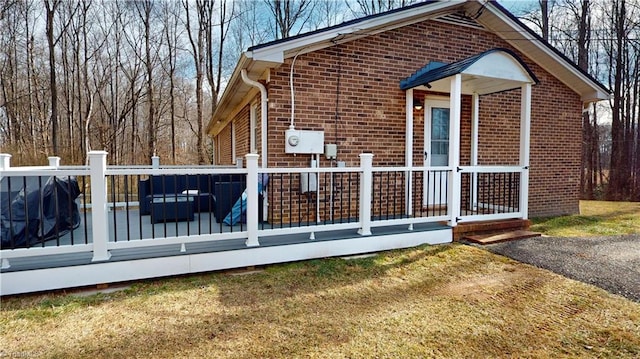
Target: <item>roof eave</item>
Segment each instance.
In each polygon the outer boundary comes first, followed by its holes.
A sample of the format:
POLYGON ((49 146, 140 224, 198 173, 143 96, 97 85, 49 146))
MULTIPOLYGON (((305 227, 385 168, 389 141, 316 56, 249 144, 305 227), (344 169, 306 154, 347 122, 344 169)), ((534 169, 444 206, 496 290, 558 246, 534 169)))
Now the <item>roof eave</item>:
POLYGON ((566 85, 580 95, 584 102, 594 102, 609 99, 612 94, 606 87, 586 73, 575 66, 572 61, 555 49, 497 3, 492 1, 482 4, 472 2, 468 3, 469 10, 479 14, 476 20, 502 38, 530 58, 547 71, 555 76, 566 85), (502 29, 496 28, 496 23, 491 21, 496 19, 511 29, 502 29), (558 64, 560 68, 554 69, 549 67, 554 64, 558 64), (503 34, 510 34, 506 39, 503 34), (525 47, 530 44, 530 48, 525 47))
POLYGON ((287 58, 300 54, 314 51, 348 41, 405 26, 439 16, 453 8, 465 3, 466 0, 429 2, 396 10, 384 15, 367 17, 357 21, 352 21, 322 30, 290 38, 285 41, 281 40, 249 48, 252 58, 256 60, 276 63, 281 63, 287 58))
POLYGON ((252 61, 249 53, 242 53, 240 58, 225 89, 207 126, 206 131, 209 135, 216 136, 228 123, 231 119, 232 113, 243 100, 243 96, 238 96, 238 93, 248 93, 252 88, 242 80, 241 71, 246 68, 250 77, 255 79, 262 75, 269 65, 268 63, 252 61))
POLYGON ((355 40, 359 38, 422 21, 437 16, 464 3, 467 0, 456 0, 447 2, 428 2, 392 11, 387 14, 379 14, 311 33, 252 47, 242 54, 210 120, 207 126, 207 133, 215 136, 227 125, 237 106, 243 99, 238 97, 238 93, 248 92, 249 85, 245 84, 241 77, 241 69, 247 69, 250 77, 255 79, 263 74, 267 69, 277 67, 284 63, 285 59, 301 53, 306 53, 332 46, 339 43, 355 40))

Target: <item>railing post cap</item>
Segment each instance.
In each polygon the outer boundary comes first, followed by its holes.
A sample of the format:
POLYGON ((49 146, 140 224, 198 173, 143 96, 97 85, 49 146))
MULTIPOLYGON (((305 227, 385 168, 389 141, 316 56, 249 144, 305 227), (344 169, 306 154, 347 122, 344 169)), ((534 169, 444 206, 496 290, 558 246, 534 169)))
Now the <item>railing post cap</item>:
POLYGON ((259 154, 256 154, 250 153, 245 155, 245 158, 250 159, 257 159, 259 158, 259 154))
POLYGON ((362 153, 358 156, 361 158, 373 158, 374 156, 374 154, 372 153, 362 153))
POLYGON ((101 150, 91 150, 93 151, 89 151, 88 154, 90 156, 105 156, 109 153, 107 151, 101 150))
POLYGON ((13 156, 10 154, 4 153, 0 153, 0 158, 10 158, 13 156))

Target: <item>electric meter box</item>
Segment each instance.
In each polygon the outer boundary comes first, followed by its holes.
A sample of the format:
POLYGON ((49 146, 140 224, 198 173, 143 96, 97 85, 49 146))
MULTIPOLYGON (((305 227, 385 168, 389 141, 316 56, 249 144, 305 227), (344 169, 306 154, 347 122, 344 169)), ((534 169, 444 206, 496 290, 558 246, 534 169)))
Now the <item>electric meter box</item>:
POLYGON ((285 132, 285 153, 292 154, 324 154, 324 131, 318 131, 300 130, 290 129, 285 132))

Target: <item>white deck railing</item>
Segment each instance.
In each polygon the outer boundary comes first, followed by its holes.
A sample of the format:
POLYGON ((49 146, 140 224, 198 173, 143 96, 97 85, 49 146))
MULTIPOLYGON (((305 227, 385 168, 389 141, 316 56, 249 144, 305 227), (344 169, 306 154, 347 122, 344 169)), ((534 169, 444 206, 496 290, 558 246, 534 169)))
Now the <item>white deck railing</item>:
MULTIPOLYGON (((239 239, 244 239, 247 247, 260 246, 260 239, 269 236, 308 233, 312 240, 317 232, 354 229, 362 236, 372 235, 372 228, 388 226, 405 226, 411 231, 416 224, 445 221, 453 225, 460 221, 512 218, 526 218, 526 187, 523 191, 528 169, 514 166, 481 166, 452 168, 446 167, 373 167, 373 154, 360 154, 360 166, 348 168, 258 168, 258 155, 245 155, 246 168, 203 166, 160 166, 156 160, 153 166, 106 166, 107 153, 102 151, 89 152, 89 166, 60 166, 58 157, 50 158, 50 166, 11 168, 6 154, 0 160, 0 177, 43 176, 83 176, 88 188, 83 188, 83 221, 92 228, 83 242, 70 245, 45 245, 37 247, 0 250, 3 268, 10 266, 10 260, 16 258, 85 252, 91 252, 93 262, 109 261, 113 250, 169 245, 239 239), (131 176, 169 176, 216 175, 246 175, 246 225, 236 230, 180 235, 176 227, 176 236, 168 236, 165 223, 163 235, 146 239, 141 235, 135 240, 124 238, 113 239, 119 219, 113 212, 118 209, 127 212, 126 222, 130 220, 128 212, 131 207, 139 206, 141 199, 131 194, 132 199, 116 197, 108 179, 131 176), (305 225, 260 225, 258 179, 263 173, 274 177, 287 176, 289 183, 296 183, 291 176, 314 175, 316 180, 314 197, 310 195, 304 205, 315 205, 305 225), (442 198, 447 200, 443 203, 430 202, 422 197, 428 189, 429 174, 438 172, 442 177, 438 185, 449 186, 454 175, 459 177, 460 188, 440 188, 442 198), (340 177, 347 189, 341 188, 339 212, 334 206, 335 183, 337 176, 349 176, 347 181, 340 177), (323 195, 325 208, 320 203, 322 186, 324 191, 323 195), (460 203, 459 209, 454 210, 452 203, 460 203), (453 202, 450 193, 459 199, 453 202), (334 215, 341 219, 337 224, 334 215)), ((264 206, 271 216, 287 217, 291 221, 294 216, 293 202, 302 207, 301 199, 288 199, 275 188, 267 187, 266 201, 274 202, 264 206)), ((294 189, 286 188, 290 196, 294 189)))

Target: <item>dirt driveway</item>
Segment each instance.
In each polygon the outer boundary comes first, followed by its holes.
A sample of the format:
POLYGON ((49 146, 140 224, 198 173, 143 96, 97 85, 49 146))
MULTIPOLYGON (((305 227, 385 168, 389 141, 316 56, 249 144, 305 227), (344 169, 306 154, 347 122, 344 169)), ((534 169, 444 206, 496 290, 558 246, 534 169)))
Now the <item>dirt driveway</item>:
POLYGON ((480 247, 495 253, 503 255, 524 263, 547 269, 570 278, 594 285, 616 294, 640 302, 640 234, 620 236, 577 238, 540 237, 487 245, 480 247))

